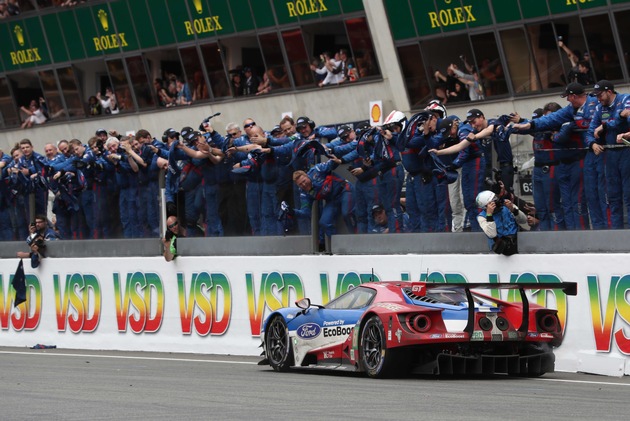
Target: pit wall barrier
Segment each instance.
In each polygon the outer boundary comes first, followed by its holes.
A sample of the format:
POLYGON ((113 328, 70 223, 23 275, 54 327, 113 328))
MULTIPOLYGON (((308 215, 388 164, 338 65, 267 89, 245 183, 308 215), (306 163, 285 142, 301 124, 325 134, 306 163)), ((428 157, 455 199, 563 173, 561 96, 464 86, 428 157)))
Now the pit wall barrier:
MULTIPOLYGON (((31 269, 28 259, 24 261, 27 289, 27 303, 13 307, 14 291, 10 284, 20 259, 1 259, 0 264, 0 345, 22 347, 44 344, 69 349, 156 351, 211 354, 260 355, 260 334, 263 320, 272 310, 293 304, 298 298, 309 297, 313 303, 324 304, 350 288, 372 280, 404 280, 438 282, 578 282, 578 296, 567 296, 558 291, 531 291, 531 302, 558 309, 565 332, 564 344, 556 350, 556 369, 560 371, 585 372, 615 376, 630 375, 630 269, 627 264, 629 254, 598 254, 517 255, 509 257, 490 255, 444 255, 278 256, 180 257, 170 264, 160 257, 125 258, 45 258, 38 269, 31 269)), ((512 291, 494 291, 495 296, 514 302, 517 295, 512 291)))

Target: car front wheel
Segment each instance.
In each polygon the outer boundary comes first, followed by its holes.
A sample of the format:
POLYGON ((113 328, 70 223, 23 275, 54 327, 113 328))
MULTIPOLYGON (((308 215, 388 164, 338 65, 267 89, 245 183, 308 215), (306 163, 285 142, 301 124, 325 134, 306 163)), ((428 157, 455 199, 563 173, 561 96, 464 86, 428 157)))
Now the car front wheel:
POLYGON ((294 364, 294 360, 292 351, 292 347, 289 336, 289 332, 285 320, 280 316, 276 316, 270 321, 265 338, 265 346, 267 359, 272 368, 277 371, 286 371, 294 364))

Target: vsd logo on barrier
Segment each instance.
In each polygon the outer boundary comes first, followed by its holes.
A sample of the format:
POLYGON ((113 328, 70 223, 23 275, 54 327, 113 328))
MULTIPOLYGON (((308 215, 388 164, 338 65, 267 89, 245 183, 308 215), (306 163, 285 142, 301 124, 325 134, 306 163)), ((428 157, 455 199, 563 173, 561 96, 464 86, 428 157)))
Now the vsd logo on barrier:
POLYGON ((158 331, 163 320, 164 302, 164 291, 162 282, 158 274, 136 272, 127 274, 126 283, 122 289, 118 273, 113 274, 114 291, 116 310, 116 319, 119 332, 126 332, 128 325, 133 333, 153 333, 158 331))
POLYGON ((5 293, 2 275, 0 275, 0 329, 7 330, 11 327, 16 331, 28 330, 28 331, 37 329, 41 316, 42 300, 42 294, 41 285, 38 278, 34 275, 26 275, 26 293, 27 301, 19 306, 12 312, 15 293, 11 287, 13 275, 11 275, 8 285, 8 291, 5 293))
POLYGON ((182 273, 177 274, 182 334, 190 335, 193 330, 200 336, 213 335, 222 335, 227 331, 231 316, 232 294, 229 281, 224 274, 203 272, 199 273, 193 273, 188 294, 186 294, 186 284, 182 273))
POLYGON ((66 325, 74 333, 95 331, 99 323, 101 311, 101 290, 97 277, 89 274, 84 275, 77 273, 70 275, 66 275, 65 288, 61 286, 60 276, 53 274, 53 282, 54 286, 57 326, 58 331, 62 332, 66 331, 66 325))

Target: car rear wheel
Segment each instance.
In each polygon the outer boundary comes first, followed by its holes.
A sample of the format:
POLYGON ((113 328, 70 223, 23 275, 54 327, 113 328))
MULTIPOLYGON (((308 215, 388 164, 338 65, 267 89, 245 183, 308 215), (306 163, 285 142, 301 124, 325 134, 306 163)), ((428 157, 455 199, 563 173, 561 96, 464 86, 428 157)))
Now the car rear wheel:
POLYGON ((288 330, 285 320, 280 316, 275 316, 270 322, 265 337, 265 346, 267 359, 272 368, 277 371, 287 371, 294 363, 293 353, 288 330))
POLYGON ((394 374, 395 360, 392 349, 387 349, 384 328, 382 322, 378 316, 372 316, 363 327, 360 336, 360 360, 363 371, 365 371, 369 377, 378 378, 388 377, 394 374))

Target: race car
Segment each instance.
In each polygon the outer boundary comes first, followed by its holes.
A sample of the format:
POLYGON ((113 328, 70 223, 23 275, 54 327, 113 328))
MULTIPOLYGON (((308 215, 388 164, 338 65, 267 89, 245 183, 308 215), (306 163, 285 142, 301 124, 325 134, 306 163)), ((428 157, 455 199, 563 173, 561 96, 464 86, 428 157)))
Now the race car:
POLYGON ((373 379, 411 374, 462 375, 493 375, 538 376, 554 371, 555 357, 552 350, 563 342, 563 333, 557 310, 546 308, 529 302, 526 290, 560 290, 555 294, 577 295, 577 284, 572 282, 554 283, 452 283, 392 282, 366 282, 346 292, 324 306, 312 304, 308 297, 296 302, 297 307, 282 308, 271 313, 265 320, 261 335, 264 359, 258 364, 269 364, 275 371, 285 371, 295 368, 317 368, 363 372, 373 379), (479 289, 507 289, 518 290, 521 302, 509 302, 479 293, 479 289))

